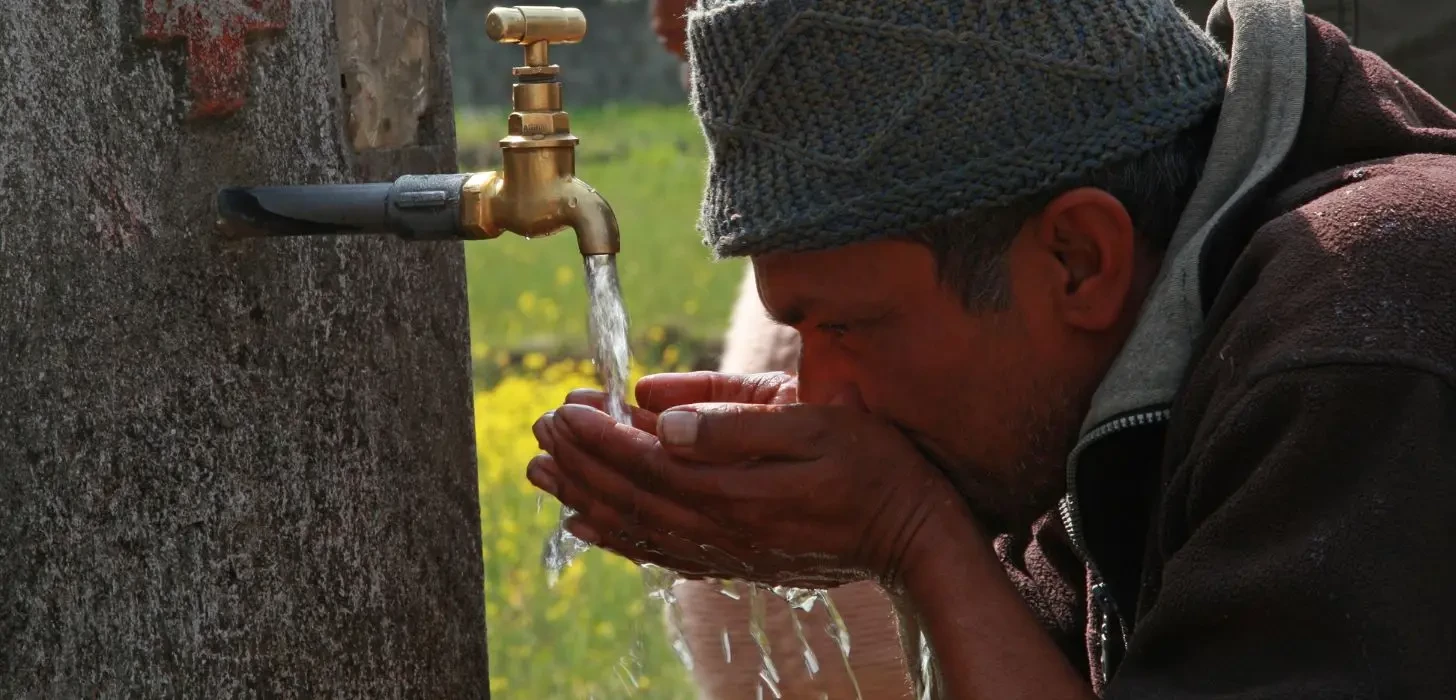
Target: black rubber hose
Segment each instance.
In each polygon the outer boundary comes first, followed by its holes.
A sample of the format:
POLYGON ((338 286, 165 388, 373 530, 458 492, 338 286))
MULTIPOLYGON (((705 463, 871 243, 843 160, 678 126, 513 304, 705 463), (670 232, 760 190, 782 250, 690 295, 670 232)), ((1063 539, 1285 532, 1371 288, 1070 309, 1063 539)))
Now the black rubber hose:
POLYGON ((234 237, 375 234, 393 233, 410 241, 460 238, 460 195, 468 174, 407 175, 392 183, 243 187, 224 188, 218 193, 217 205, 221 228, 234 237))
POLYGON ((388 202, 392 184, 388 183, 288 186, 271 186, 247 188, 225 188, 219 192, 217 206, 223 225, 240 236, 289 236, 385 233, 389 231, 388 202))

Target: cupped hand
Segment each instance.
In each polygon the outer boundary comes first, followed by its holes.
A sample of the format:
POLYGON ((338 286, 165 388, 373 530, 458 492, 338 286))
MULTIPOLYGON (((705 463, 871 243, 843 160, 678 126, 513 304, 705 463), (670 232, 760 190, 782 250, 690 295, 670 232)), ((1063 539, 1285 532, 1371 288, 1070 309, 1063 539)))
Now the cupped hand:
POLYGON ((533 459, 527 470, 530 481, 578 512, 566 525, 575 536, 634 560, 656 564, 689 576, 741 579, 776 585, 823 588, 869 578, 894 586, 911 552, 925 540, 925 522, 955 499, 953 488, 898 430, 860 409, 796 403, 796 384, 787 374, 735 375, 701 372, 648 377, 639 382, 632 426, 618 424, 599 410, 600 394, 576 391, 570 402, 539 420, 533 429, 546 454, 533 459))

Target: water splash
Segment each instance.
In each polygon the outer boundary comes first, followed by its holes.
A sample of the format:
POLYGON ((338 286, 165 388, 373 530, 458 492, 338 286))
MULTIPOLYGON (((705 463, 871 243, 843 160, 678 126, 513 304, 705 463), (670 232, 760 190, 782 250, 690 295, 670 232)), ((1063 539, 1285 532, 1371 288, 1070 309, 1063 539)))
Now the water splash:
POLYGON ((596 367, 608 396, 607 413, 620 423, 631 424, 627 400, 627 389, 630 364, 630 351, 628 343, 628 317, 623 303, 615 259, 613 255, 592 255, 585 258, 586 275, 590 300, 589 329, 596 367))
POLYGON ((766 629, 766 606, 763 594, 759 586, 750 586, 748 592, 750 611, 749 632, 760 652, 761 663, 759 678, 776 699, 783 697, 779 688, 781 678, 772 659, 770 642, 766 629))
POLYGON ((840 652, 844 668, 854 690, 856 700, 863 700, 862 691, 850 660, 850 638, 846 624, 828 592, 824 590, 814 592, 816 599, 824 605, 829 621, 825 631, 835 642, 840 652))
POLYGON ((827 591, 816 591, 816 598, 824 605, 829 618, 829 622, 826 627, 826 632, 837 644, 847 665, 850 652, 850 639, 847 628, 841 615, 827 591))
MULTIPOLYGON (((628 342, 629 321, 622 298, 614 255, 591 255, 584 258, 589 305, 588 328, 596 371, 607 394, 607 413, 619 422, 630 424, 630 414, 626 397, 630 366, 630 348, 628 342)), ((570 534, 562 525, 575 513, 563 506, 557 527, 548 538, 543 555, 547 576, 548 587, 553 587, 559 579, 560 572, 588 548, 586 544, 570 534)))
POLYGON ((799 615, 791 613, 790 617, 792 622, 792 626, 796 636, 801 646, 806 668, 811 678, 816 677, 820 669, 817 657, 814 653, 811 646, 806 637, 803 628, 802 622, 799 615))
POLYGON ((770 589, 772 593, 786 602, 792 607, 802 612, 811 612, 816 602, 820 600, 821 594, 828 595, 825 591, 778 586, 770 589))
MULTIPOLYGON (((592 255, 584 258, 589 305, 588 328, 596 371, 607 395, 606 412, 620 423, 631 424, 630 407, 627 400, 630 367, 629 322, 622 296, 614 255, 592 255)), ((751 605, 750 633, 760 653, 758 697, 763 697, 765 688, 775 698, 782 698, 780 674, 774 664, 765 625, 765 594, 771 594, 784 600, 791 606, 790 617, 810 675, 816 676, 821 666, 806 638, 799 615, 810 612, 816 604, 823 604, 830 619, 826 631, 838 646, 857 699, 863 699, 849 659, 849 634, 827 591, 782 587, 764 588, 749 583, 747 592, 751 605)), ((682 610, 672 588, 683 580, 676 572, 645 564, 641 568, 646 595, 667 607, 667 620, 674 653, 690 672, 696 662, 684 635, 682 610)), ((554 587, 565 567, 589 547, 561 527, 574 511, 563 506, 558 525, 547 540, 543 555, 548 587, 554 587)), ((640 628, 632 651, 622 658, 616 668, 618 679, 630 696, 639 688, 644 652, 640 628)), ((736 600, 742 599, 736 581, 722 581, 721 594, 736 600)), ((723 652, 728 663, 734 660, 727 628, 722 631, 723 652)))
POLYGON ((675 655, 688 671, 692 671, 695 666, 693 654, 686 640, 682 610, 673 588, 681 579, 675 572, 650 564, 642 564, 640 568, 644 584, 648 597, 660 601, 667 610, 667 620, 670 643, 675 655))
POLYGON ((936 681, 934 661, 927 636, 921 631, 918 638, 920 669, 920 686, 919 700, 932 700, 938 695, 935 689, 936 681))

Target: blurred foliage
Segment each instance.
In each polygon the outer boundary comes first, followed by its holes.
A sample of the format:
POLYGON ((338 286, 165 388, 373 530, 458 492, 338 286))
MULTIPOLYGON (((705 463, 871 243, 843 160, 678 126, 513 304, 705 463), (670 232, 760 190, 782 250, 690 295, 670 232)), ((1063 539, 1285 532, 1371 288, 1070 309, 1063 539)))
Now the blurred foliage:
MULTIPOLYGON (((486 584, 486 609, 492 697, 542 699, 693 698, 687 672, 669 648, 660 603, 648 600, 638 568, 627 560, 593 549, 568 566, 554 588, 548 588, 541 558, 543 545, 559 518, 559 506, 550 496, 540 501, 537 490, 524 479, 525 465, 539 450, 530 428, 538 416, 558 406, 571 389, 597 385, 590 361, 565 361, 547 366, 544 356, 534 354, 492 388, 476 393, 475 404, 486 584)), ((639 365, 633 373, 633 383, 643 372, 639 365)))
MULTIPOLYGON (((705 169, 704 145, 698 125, 685 106, 614 106, 571 112, 573 131, 579 136, 578 175, 601 192, 616 211, 623 237, 618 269, 636 343, 645 345, 642 334, 654 327, 670 328, 702 339, 722 332, 744 267, 740 260, 714 262, 695 228, 705 169)), ((466 245, 473 341, 477 355, 490 356, 491 351, 533 349, 559 355, 559 347, 585 346, 587 309, 583 266, 572 233, 565 231, 545 239, 528 240, 512 235, 466 245)), ((498 150, 494 143, 504 134, 506 121, 504 113, 463 112, 457 118, 462 167, 485 170, 497 166, 498 150)))

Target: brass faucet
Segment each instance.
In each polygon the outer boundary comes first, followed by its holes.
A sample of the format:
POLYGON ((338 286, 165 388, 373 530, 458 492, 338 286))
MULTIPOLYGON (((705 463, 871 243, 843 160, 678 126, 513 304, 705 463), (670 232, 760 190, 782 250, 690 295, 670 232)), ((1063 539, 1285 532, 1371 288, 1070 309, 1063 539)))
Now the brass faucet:
POLYGON ((549 63, 548 45, 577 43, 585 37, 587 19, 579 9, 539 6, 494 7, 486 17, 486 33, 496 42, 520 45, 524 50, 524 65, 514 68, 513 110, 508 119, 508 135, 500 141, 502 168, 497 171, 443 175, 405 175, 393 183, 225 188, 218 194, 219 227, 228 235, 237 237, 364 233, 393 233, 409 240, 486 240, 509 231, 528 238, 548 236, 570 227, 576 232, 581 255, 613 255, 620 251, 620 236, 614 210, 596 190, 575 176, 576 136, 570 132, 569 116, 563 108, 559 66, 549 63))

